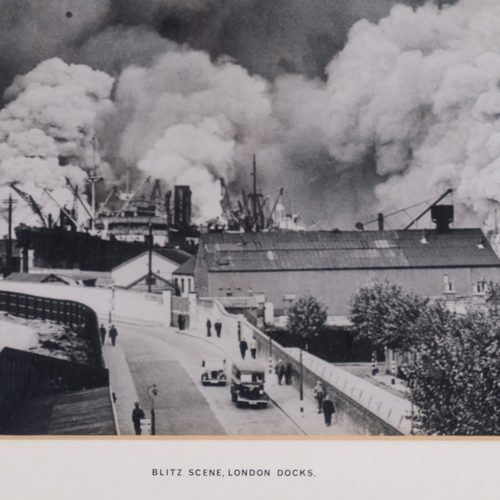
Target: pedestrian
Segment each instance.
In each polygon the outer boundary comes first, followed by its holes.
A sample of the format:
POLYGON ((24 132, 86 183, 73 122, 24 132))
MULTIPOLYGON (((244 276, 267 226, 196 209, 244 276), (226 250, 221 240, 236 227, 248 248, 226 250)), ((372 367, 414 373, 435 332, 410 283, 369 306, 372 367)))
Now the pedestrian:
POLYGON ((322 413, 322 405, 325 394, 325 391, 321 382, 319 380, 313 390, 313 394, 318 403, 318 413, 322 413))
POLYGON ((117 329, 116 329, 114 325, 112 325, 109 331, 109 336, 111 340, 112 346, 115 346, 116 344, 116 338, 118 335, 117 329))
POLYGON ((107 333, 106 329, 102 323, 99 329, 99 332, 101 337, 102 345, 104 345, 105 341, 106 333, 107 333))
POLYGON ((257 343, 255 339, 255 337, 252 337, 249 344, 250 352, 253 359, 256 359, 257 347, 257 343))
POLYGON ((222 337, 221 336, 222 324, 219 319, 217 321, 214 325, 215 330, 218 338, 222 337))
POLYGON ((210 320, 211 319, 207 319, 206 325, 207 329, 207 337, 211 337, 211 330, 212 324, 210 320))
POLYGON ((243 360, 245 359, 246 352, 248 348, 248 345, 245 339, 243 337, 239 344, 239 347, 241 355, 243 360))
POLYGON ((184 316, 181 314, 179 314, 178 317, 178 326, 180 331, 184 330, 185 320, 184 321, 184 316))
POLYGON ((331 425, 332 417, 332 415, 336 413, 334 405, 328 394, 326 394, 324 398, 322 406, 324 415, 325 423, 327 427, 331 425))
POLYGON ((141 419, 145 418, 145 414, 143 410, 140 406, 139 402, 136 402, 132 414, 132 420, 134 424, 134 428, 136 436, 137 435, 141 435, 142 430, 141 429, 141 419))
POLYGON ((278 380, 278 384, 281 385, 281 382, 285 373, 285 365, 282 359, 279 359, 279 360, 275 367, 275 373, 277 374, 278 380))
POLYGON ((291 384, 292 372, 292 365, 290 361, 287 361, 285 365, 285 379, 286 385, 290 385, 291 384))

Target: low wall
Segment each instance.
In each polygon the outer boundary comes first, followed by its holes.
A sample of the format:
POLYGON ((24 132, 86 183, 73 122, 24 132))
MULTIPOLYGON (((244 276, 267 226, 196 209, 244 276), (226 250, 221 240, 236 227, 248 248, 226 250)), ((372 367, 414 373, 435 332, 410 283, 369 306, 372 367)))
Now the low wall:
MULTIPOLYGON (((403 406, 411 404, 396 397, 349 373, 304 351, 302 365, 304 390, 311 394, 314 386, 318 380, 322 381, 335 405, 339 422, 356 435, 397 435, 408 434, 409 424, 404 414, 390 404, 395 399, 403 402, 403 406)), ((240 337, 248 340, 254 336, 258 346, 258 355, 267 366, 270 357, 273 369, 279 358, 290 362, 292 366, 292 384, 299 389, 300 383, 300 351, 296 348, 285 348, 273 341, 264 333, 252 325, 242 316, 230 315, 216 299, 197 299, 197 325, 200 330, 206 329, 206 320, 210 319, 213 324, 218 318, 223 324, 222 334, 236 338, 239 323, 240 337)))
POLYGON ((156 323, 167 326, 171 324, 171 300, 170 291, 165 291, 161 294, 144 293, 135 291, 116 289, 114 296, 114 315, 120 318, 126 318, 134 320, 139 320, 156 323))
POLYGON ((111 310, 114 316, 122 318, 158 323, 164 325, 170 325, 171 317, 171 303, 170 291, 165 291, 161 294, 150 294, 141 292, 118 289, 90 287, 32 283, 22 283, 7 281, 0 281, 0 291, 9 291, 42 297, 79 302, 93 309, 99 317, 109 317, 111 310))

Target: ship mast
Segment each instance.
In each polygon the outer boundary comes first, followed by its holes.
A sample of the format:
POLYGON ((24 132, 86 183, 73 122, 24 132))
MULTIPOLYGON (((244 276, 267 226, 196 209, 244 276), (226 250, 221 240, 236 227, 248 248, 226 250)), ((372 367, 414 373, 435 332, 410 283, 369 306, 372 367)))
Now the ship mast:
POLYGON ((96 213, 96 184, 104 179, 96 175, 96 160, 95 162, 96 154, 96 137, 94 136, 92 140, 93 146, 93 169, 92 174, 88 176, 87 180, 91 185, 91 194, 92 202, 91 213, 90 228, 94 230, 94 224, 96 213))

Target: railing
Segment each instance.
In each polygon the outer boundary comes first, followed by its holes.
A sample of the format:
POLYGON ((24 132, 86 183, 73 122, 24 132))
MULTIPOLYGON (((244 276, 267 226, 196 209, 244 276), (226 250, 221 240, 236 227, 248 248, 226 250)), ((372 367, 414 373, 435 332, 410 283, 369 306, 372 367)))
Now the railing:
POLYGON ((12 423, 11 421, 22 409, 24 404, 35 396, 52 393, 109 386, 109 372, 104 366, 96 313, 89 307, 78 302, 47 298, 12 292, 0 291, 0 311, 4 311, 14 316, 30 319, 48 320, 66 324, 80 336, 90 342, 94 357, 93 364, 87 365, 5 347, 0 353, 0 432, 4 433, 12 423))
POLYGON ((104 361, 102 355, 101 343, 98 331, 98 322, 96 313, 89 307, 78 302, 47 298, 13 292, 0 291, 0 311, 4 311, 12 315, 29 319, 37 319, 54 321, 59 323, 63 323, 71 327, 81 336, 90 342, 94 356, 94 363, 96 367, 104 367, 104 361))

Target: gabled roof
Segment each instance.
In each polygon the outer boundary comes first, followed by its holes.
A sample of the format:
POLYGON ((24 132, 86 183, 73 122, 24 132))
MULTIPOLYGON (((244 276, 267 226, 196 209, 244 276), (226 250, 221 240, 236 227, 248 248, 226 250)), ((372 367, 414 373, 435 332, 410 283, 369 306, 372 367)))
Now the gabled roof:
POLYGON ((500 266, 500 261, 480 229, 454 229, 447 232, 425 231, 425 239, 428 243, 422 243, 424 235, 423 230, 335 232, 322 231, 251 233, 211 233, 202 235, 198 257, 198 265, 214 272, 251 271, 358 269, 449 267, 493 267, 500 266))
POLYGON ((194 271, 196 262, 196 258, 194 257, 193 256, 171 274, 178 275, 190 275, 194 276, 194 271))
MULTIPOLYGON (((157 274, 153 272, 151 273, 153 277, 158 279, 166 284, 172 291, 176 291, 176 287, 174 283, 157 274)), ((148 277, 148 273, 145 273, 144 275, 137 279, 133 282, 124 288, 129 289, 144 280, 148 277)))
POLYGON ((62 278, 52 273, 50 274, 42 274, 36 273, 32 274, 28 273, 12 273, 3 280, 8 281, 31 283, 37 283, 58 282, 66 284, 69 284, 69 281, 66 281, 62 278))
MULTIPOLYGON (((161 249, 154 249, 152 254, 157 257, 165 260, 177 266, 181 265, 193 256, 179 249, 163 248, 161 249)), ((119 269, 144 256, 144 255, 148 255, 149 251, 146 251, 119 265, 112 269, 112 271, 119 269)))

